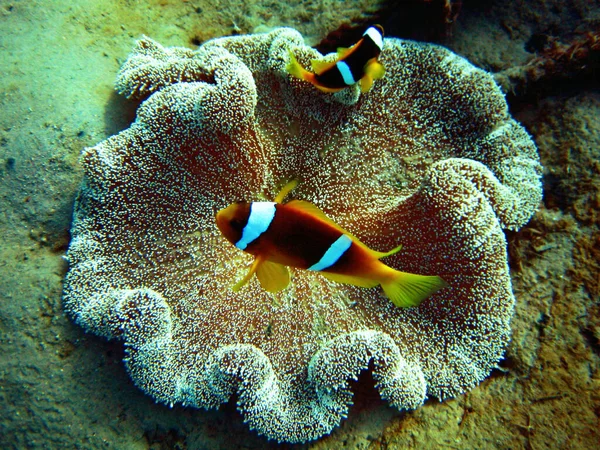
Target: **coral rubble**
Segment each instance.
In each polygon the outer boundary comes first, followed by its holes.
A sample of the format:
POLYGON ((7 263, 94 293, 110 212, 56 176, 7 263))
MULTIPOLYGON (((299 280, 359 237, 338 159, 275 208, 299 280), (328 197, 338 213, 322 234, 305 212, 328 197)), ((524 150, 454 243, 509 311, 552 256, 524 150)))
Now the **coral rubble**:
POLYGON ((126 365, 136 385, 160 401, 215 408, 237 394, 239 407, 250 427, 277 441, 302 442, 328 434, 347 413, 352 396, 348 383, 371 365, 381 396, 397 408, 417 408, 429 394, 442 400, 465 392, 485 378, 504 353, 514 306, 503 229, 517 229, 529 220, 541 200, 540 167, 535 146, 523 128, 509 116, 503 96, 490 76, 442 47, 387 38, 381 57, 387 74, 364 96, 354 87, 334 95, 323 94, 301 80, 291 79, 284 69, 290 47, 305 66, 317 55, 293 29, 279 29, 268 34, 231 37, 210 41, 195 51, 165 48, 144 37, 118 74, 117 89, 128 97, 144 99, 130 128, 83 152, 82 161, 86 176, 76 203, 65 288, 65 307, 80 325, 97 334, 123 340, 127 352, 126 365), (406 272, 441 275, 450 285, 416 308, 396 309, 379 290, 336 284, 308 271, 295 271, 291 287, 277 294, 266 293, 255 280, 236 294, 229 287, 244 274, 251 259, 225 241, 215 226, 214 213, 234 201, 270 198, 292 177, 303 181, 293 195, 312 202, 372 248, 384 251, 403 243, 404 249, 385 263, 406 272))
POLYGON ((576 82, 581 83, 591 79, 597 82, 597 74, 600 63, 600 31, 594 31, 575 38, 569 45, 554 40, 535 57, 525 65, 512 67, 495 75, 496 80, 504 90, 514 96, 522 96, 542 90, 550 90, 554 86, 558 86, 558 90, 564 89, 564 84, 576 82))

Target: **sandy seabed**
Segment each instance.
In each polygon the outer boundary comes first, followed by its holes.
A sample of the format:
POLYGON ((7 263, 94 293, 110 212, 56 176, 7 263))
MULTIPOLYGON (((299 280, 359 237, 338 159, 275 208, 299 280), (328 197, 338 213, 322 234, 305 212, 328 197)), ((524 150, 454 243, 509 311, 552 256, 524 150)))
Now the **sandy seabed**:
MULTIPOLYGON (((245 2, 242 8, 234 2, 155 0, 0 1, 0 6, 0 190, 0 355, 0 448, 226 449, 279 447, 250 431, 231 404, 213 412, 158 405, 134 386, 123 368, 121 344, 87 334, 64 315, 61 303, 62 281, 67 269, 62 257, 68 244, 72 205, 83 174, 77 162, 80 151, 129 126, 137 107, 114 93, 113 84, 118 68, 142 33, 165 45, 192 46, 213 37, 284 25, 298 28, 312 45, 346 19, 375 8, 372 1, 334 2, 321 1, 245 2)), ((531 81, 507 96, 513 113, 536 139, 544 168, 544 202, 532 221, 518 233, 507 233, 516 303, 512 341, 501 367, 479 386, 464 395, 442 403, 433 400, 414 412, 399 412, 379 399, 368 373, 357 383, 355 403, 347 420, 329 436, 303 447, 327 449, 434 448, 565 449, 596 448, 600 440, 600 262, 600 93, 597 83, 575 73, 570 77, 531 81)), ((600 30, 600 3, 585 1, 537 1, 465 2, 451 34, 442 43, 486 70, 503 73, 525 69, 546 37, 566 45, 600 30)), ((581 63, 598 65, 598 50, 594 57, 581 63)))

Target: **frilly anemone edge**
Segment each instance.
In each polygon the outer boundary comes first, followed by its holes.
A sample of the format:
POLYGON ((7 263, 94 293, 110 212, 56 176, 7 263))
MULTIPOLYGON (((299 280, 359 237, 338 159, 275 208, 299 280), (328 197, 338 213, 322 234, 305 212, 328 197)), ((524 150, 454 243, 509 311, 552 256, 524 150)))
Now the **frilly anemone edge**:
POLYGON ((87 331, 124 342, 126 366, 135 384, 160 402, 215 408, 237 394, 239 408, 250 427, 273 440, 301 443, 328 434, 347 415, 352 398, 349 382, 370 366, 381 396, 396 408, 417 409, 429 395, 444 400, 476 386, 496 366, 509 339, 514 306, 503 229, 517 229, 530 219, 541 198, 540 167, 535 146, 524 129, 509 116, 504 98, 490 76, 442 47, 388 38, 381 56, 387 75, 366 95, 353 88, 334 95, 322 94, 307 83, 289 78, 285 70, 288 48, 306 65, 317 55, 293 29, 279 29, 267 34, 220 38, 193 50, 163 47, 148 38, 141 39, 117 76, 117 90, 128 97, 142 99, 135 122, 127 129, 82 152, 84 180, 76 201, 64 294, 65 310, 87 331), (292 270, 292 286, 275 295, 264 292, 255 280, 237 294, 229 289, 245 272, 251 259, 228 244, 215 227, 214 213, 236 200, 272 199, 280 186, 294 177, 302 180, 293 197, 309 200, 372 248, 382 251, 403 243, 403 251, 385 262, 403 271, 441 275, 450 285, 416 308, 396 309, 379 290, 335 284, 314 273, 292 270))

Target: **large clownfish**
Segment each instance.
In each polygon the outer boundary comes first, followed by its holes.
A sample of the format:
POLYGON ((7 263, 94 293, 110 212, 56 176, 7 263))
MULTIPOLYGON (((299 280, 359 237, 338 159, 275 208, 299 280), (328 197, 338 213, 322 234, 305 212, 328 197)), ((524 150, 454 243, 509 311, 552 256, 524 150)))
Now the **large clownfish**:
POLYGON ((374 80, 383 77, 385 71, 383 66, 377 59, 383 47, 383 28, 379 25, 374 25, 367 29, 360 40, 350 48, 338 48, 338 60, 331 62, 327 62, 320 60, 312 60, 311 65, 314 73, 308 71, 299 64, 291 50, 289 51, 290 61, 287 66, 288 72, 293 76, 309 82, 322 91, 330 93, 339 91, 358 82, 363 93, 370 90, 374 80))
POLYGON ((227 239, 238 248, 255 256, 255 260, 246 276, 232 288, 236 292, 256 274, 264 290, 277 293, 289 284, 290 278, 287 266, 319 272, 329 280, 368 288, 381 285, 388 298, 398 307, 416 306, 429 296, 447 284, 439 276, 425 276, 398 271, 382 263, 380 259, 398 252, 401 246, 384 253, 372 250, 362 243, 358 239, 335 223, 313 204, 303 200, 293 200, 285 204, 280 203, 297 184, 295 180, 285 186, 273 202, 236 202, 218 212, 216 218, 217 227, 227 239))

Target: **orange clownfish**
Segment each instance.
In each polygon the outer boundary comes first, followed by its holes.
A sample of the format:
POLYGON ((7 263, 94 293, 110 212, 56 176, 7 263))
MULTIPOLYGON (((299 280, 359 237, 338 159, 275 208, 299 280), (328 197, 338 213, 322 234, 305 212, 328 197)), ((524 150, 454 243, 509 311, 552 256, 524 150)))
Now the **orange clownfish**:
POLYGON ((284 204, 280 203, 290 191, 297 185, 297 181, 292 181, 285 186, 273 202, 237 202, 217 212, 216 223, 225 238, 237 247, 256 257, 247 275, 232 288, 236 292, 256 274, 263 288, 270 292, 278 292, 289 284, 290 278, 287 266, 319 272, 332 281, 370 288, 381 285, 388 298, 398 307, 416 306, 429 296, 447 284, 440 277, 411 274, 396 270, 382 263, 380 259, 398 252, 401 246, 384 253, 372 250, 331 220, 311 202, 294 200, 284 204))
POLYGON ((360 40, 350 48, 338 48, 338 60, 331 62, 327 62, 320 60, 312 60, 311 65, 314 73, 308 71, 299 64, 291 50, 289 51, 290 61, 286 68, 292 76, 309 82, 322 91, 330 93, 339 91, 358 82, 363 93, 369 91, 374 80, 383 77, 385 70, 383 66, 377 59, 383 47, 383 28, 379 25, 374 25, 367 29, 360 40))

